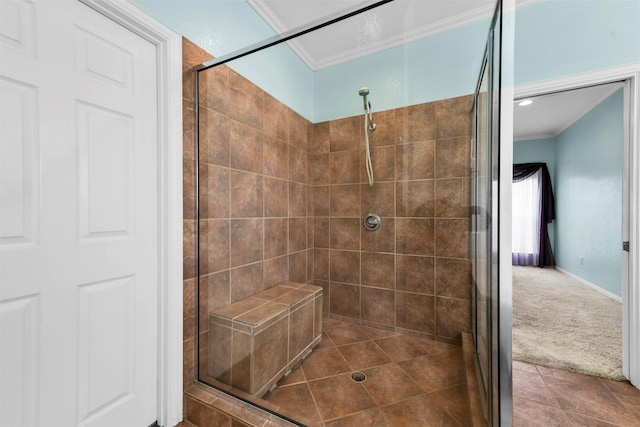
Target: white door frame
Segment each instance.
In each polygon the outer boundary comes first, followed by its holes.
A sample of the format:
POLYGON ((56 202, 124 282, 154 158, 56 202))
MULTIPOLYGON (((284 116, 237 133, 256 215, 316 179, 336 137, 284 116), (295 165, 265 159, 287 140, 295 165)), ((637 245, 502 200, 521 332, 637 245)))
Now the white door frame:
POLYGON ((157 423, 161 426, 174 426, 182 421, 183 409, 183 359, 182 302, 183 296, 182 235, 182 40, 180 36, 157 21, 128 0, 78 0, 156 46, 158 90, 158 229, 158 349, 158 406, 157 423))
POLYGON ((630 241, 630 251, 623 256, 622 289, 623 313, 623 373, 635 387, 640 388, 640 259, 638 255, 640 248, 640 63, 632 63, 626 65, 562 77, 529 84, 520 85, 515 88, 514 99, 528 97, 562 90, 575 89, 586 86, 626 80, 624 97, 625 109, 625 159, 623 175, 625 182, 623 186, 623 196, 628 202, 628 209, 623 209, 623 233, 622 240, 630 241))

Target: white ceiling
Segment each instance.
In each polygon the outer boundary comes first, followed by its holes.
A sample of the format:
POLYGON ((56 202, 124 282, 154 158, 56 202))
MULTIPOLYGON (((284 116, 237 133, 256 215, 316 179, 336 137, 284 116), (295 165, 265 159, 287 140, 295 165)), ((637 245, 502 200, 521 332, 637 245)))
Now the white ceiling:
MULTIPOLYGON (((301 59, 314 71, 385 49, 400 45, 477 21, 492 16, 497 0, 395 0, 386 4, 332 25, 328 28, 311 33, 288 42, 301 59)), ((279 34, 314 23, 326 21, 325 17, 332 17, 376 3, 376 0, 246 0, 267 23, 279 34)), ((520 7, 540 0, 515 0, 520 7)))
POLYGON ((533 104, 524 107, 518 106, 519 100, 514 101, 514 140, 529 140, 555 137, 574 123, 623 85, 620 82, 596 86, 528 98, 534 100, 533 104))

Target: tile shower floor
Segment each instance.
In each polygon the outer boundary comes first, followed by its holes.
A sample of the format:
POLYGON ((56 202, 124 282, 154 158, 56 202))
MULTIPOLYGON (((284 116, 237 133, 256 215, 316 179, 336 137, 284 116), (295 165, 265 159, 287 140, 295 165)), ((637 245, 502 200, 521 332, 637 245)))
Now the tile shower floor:
MULTIPOLYGON (((444 426, 471 426, 462 351, 461 347, 325 318, 323 340, 313 353, 272 392, 265 396, 266 400, 279 407, 279 411, 311 426, 385 427, 444 426), (356 383, 349 376, 354 370, 367 374, 366 382, 356 383)), ((513 361, 513 427, 560 427, 565 426, 640 427, 640 391, 628 383, 612 381, 566 371, 513 361)))
POLYGON ((395 333, 375 328, 324 318, 322 342, 304 362, 264 399, 279 407, 279 411, 311 426, 363 426, 467 426, 471 424, 462 348, 435 341, 395 333), (364 382, 354 382, 349 375, 355 371, 363 372, 367 377, 364 382))
MULTIPOLYGON (((325 318, 323 340, 317 349, 272 392, 265 397, 275 410, 313 426, 344 426, 355 427, 378 426, 410 427, 419 426, 471 426, 461 348, 445 344, 325 318), (367 381, 360 383, 353 382, 349 375, 355 369, 368 375, 367 381)), ((565 371, 513 361, 513 427, 561 427, 565 426, 640 427, 640 391, 626 382, 617 382, 565 371)), ((190 427, 195 426, 185 420, 178 427, 190 427)))

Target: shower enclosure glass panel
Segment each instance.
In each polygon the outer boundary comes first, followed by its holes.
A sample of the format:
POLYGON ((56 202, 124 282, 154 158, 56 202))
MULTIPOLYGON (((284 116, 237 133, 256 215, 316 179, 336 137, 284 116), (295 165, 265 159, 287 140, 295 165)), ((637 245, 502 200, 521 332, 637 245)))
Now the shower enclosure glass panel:
POLYGON ((473 120, 473 135, 471 149, 471 229, 470 252, 472 284, 472 331, 476 363, 486 419, 491 426, 511 425, 511 340, 510 297, 510 280, 500 280, 500 194, 500 173, 511 175, 511 170, 501 172, 500 167, 503 154, 501 150, 501 107, 505 102, 512 103, 503 96, 502 63, 502 32, 504 20, 502 14, 502 2, 499 3, 489 34, 482 69, 474 97, 473 120))
MULTIPOLYGON (((292 59, 292 51, 288 44, 269 45, 283 39, 281 35, 259 46, 204 63, 197 71, 197 142, 195 163, 185 163, 195 176, 197 214, 194 229, 185 230, 197 238, 197 319, 185 319, 197 324, 197 380, 266 407, 278 389, 277 380, 297 367, 317 344, 323 322, 332 320, 375 329, 382 336, 390 333, 423 338, 428 352, 439 346, 460 356, 461 334, 470 330, 472 309, 469 272, 469 161, 473 83, 464 91, 467 95, 431 100, 425 87, 435 71, 423 57, 420 43, 407 44, 381 53, 382 59, 366 55, 341 65, 317 70, 309 86, 305 87, 293 70, 302 63, 292 59), (376 175, 374 186, 369 185, 364 161, 365 143, 362 102, 357 89, 367 84, 375 95, 376 131, 369 134, 376 175), (279 95, 310 104, 318 119, 313 123, 265 88, 278 88, 279 95), (380 215, 376 231, 364 230, 363 219, 372 211, 380 215)), ((471 246, 482 260, 473 265, 483 275, 475 295, 481 302, 474 310, 474 330, 490 331, 490 304, 491 216, 475 214, 471 220, 481 223, 480 241, 471 246)), ((491 187, 490 112, 475 114, 481 125, 481 185, 491 187)), ((479 347, 485 396, 492 395, 492 335, 485 334, 479 347)), ((486 65, 479 104, 484 111, 491 107, 490 65, 486 65)), ((490 191, 474 193, 473 204, 491 211, 490 191)), ((428 380, 428 374, 407 368, 406 372, 394 365, 398 375, 428 380)), ((370 22, 355 14, 342 24, 356 28, 370 22)), ((479 55, 466 63, 465 72, 479 62, 479 55)), ((315 31, 331 38, 331 26, 315 31)), ((375 23, 383 16, 384 6, 376 10, 375 23)), ((309 415, 286 412, 290 418, 309 415)))
POLYGON ((474 103, 474 122, 475 134, 472 143, 472 178, 471 182, 472 216, 471 258, 472 270, 472 295, 473 299, 472 314, 472 328, 481 386, 481 391, 486 403, 489 392, 491 368, 490 363, 490 330, 488 326, 490 322, 490 299, 491 249, 490 245, 491 231, 491 205, 490 124, 489 84, 491 72, 491 63, 485 58, 484 65, 479 86, 474 103))

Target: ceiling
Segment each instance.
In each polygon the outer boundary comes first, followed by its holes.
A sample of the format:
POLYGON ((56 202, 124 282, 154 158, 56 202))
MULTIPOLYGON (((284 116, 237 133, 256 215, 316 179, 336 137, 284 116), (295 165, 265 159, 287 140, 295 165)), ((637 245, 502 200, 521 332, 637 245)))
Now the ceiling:
POLYGON ((612 84, 601 85, 527 98, 535 101, 531 104, 523 107, 517 105, 522 99, 514 101, 514 140, 531 140, 555 137, 570 126, 623 85, 620 83, 610 83, 612 84))
MULTIPOLYGON (((495 8, 496 0, 395 0, 376 8, 288 42, 297 55, 314 71, 328 67, 382 50, 400 45, 474 22, 491 17, 495 8)), ((246 0, 259 15, 279 34, 315 23, 325 22, 327 17, 341 16, 346 12, 362 8, 377 2, 376 0, 246 0)), ((540 0, 515 0, 520 7, 540 0)))

